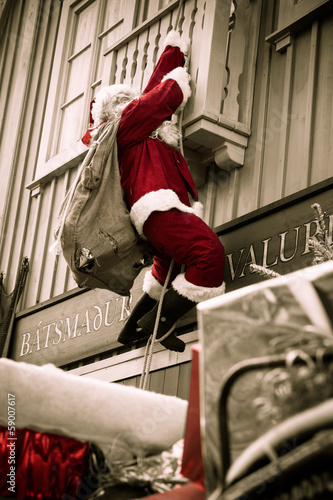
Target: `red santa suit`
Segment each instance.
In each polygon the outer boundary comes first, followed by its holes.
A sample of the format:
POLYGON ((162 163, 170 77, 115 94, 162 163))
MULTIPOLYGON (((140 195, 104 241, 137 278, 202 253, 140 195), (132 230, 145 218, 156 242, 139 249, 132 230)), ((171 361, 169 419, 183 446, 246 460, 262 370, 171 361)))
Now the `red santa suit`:
POLYGON ((219 238, 200 218, 202 206, 198 201, 197 190, 186 162, 178 147, 177 126, 170 123, 170 117, 184 106, 191 93, 188 73, 184 67, 186 51, 182 39, 175 31, 171 31, 166 37, 164 50, 142 95, 134 99, 123 109, 117 134, 118 154, 121 182, 126 202, 130 210, 131 219, 139 234, 150 242, 155 250, 153 269, 145 275, 143 291, 158 300, 172 259, 176 260, 171 280, 173 288, 179 293, 196 303, 223 293, 224 250, 219 238), (182 265, 185 265, 185 273, 180 273, 182 265))

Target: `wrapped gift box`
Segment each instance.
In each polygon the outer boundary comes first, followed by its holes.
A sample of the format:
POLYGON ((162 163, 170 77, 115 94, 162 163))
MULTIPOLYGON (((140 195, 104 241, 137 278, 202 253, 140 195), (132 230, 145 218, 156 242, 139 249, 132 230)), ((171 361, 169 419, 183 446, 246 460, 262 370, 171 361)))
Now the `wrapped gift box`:
POLYGON ((206 483, 208 495, 222 484, 224 475, 222 464, 221 451, 224 445, 219 426, 221 389, 225 378, 237 364, 253 358, 283 355, 287 353, 303 357, 302 380, 298 378, 300 372, 295 369, 294 380, 279 368, 247 373, 235 383, 228 397, 229 443, 232 462, 254 441, 287 418, 329 397, 333 386, 327 384, 327 373, 323 372, 312 376, 314 372, 310 356, 312 352, 319 353, 332 348, 333 262, 326 263, 240 289, 197 305, 200 343, 202 347, 200 372, 201 380, 202 427, 204 437, 204 456, 206 483))

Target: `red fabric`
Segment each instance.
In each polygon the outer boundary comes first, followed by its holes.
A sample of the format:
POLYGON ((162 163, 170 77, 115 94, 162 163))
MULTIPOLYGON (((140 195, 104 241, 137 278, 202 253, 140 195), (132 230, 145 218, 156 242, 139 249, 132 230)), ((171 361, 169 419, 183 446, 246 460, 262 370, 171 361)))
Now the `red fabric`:
POLYGON ((224 249, 218 237, 205 222, 193 214, 181 212, 176 209, 172 209, 166 212, 153 212, 148 218, 144 225, 143 231, 149 242, 153 245, 155 253, 152 274, 160 283, 164 284, 172 257, 178 263, 175 267, 175 274, 180 270, 179 264, 186 265, 185 276, 186 280, 195 285, 205 287, 218 287, 222 285, 224 272, 224 249))
POLYGON ((184 66, 185 62, 185 58, 179 47, 167 46, 161 55, 156 65, 148 83, 143 92, 145 94, 149 92, 157 85, 161 82, 164 76, 175 68, 180 66, 184 66))
POLYGON ((82 143, 86 146, 88 147, 90 143, 91 139, 91 130, 93 129, 88 129, 84 135, 81 139, 82 143))
POLYGON ((81 139, 82 143, 88 147, 90 147, 89 146, 91 139, 91 131, 95 129, 96 127, 93 128, 94 121, 92 117, 92 107, 95 101, 95 97, 90 103, 89 116, 89 127, 84 135, 81 139))
POLYGON ((82 143, 88 147, 90 147, 89 146, 91 139, 91 132, 99 127, 107 121, 105 120, 95 127, 93 127, 89 128, 81 139, 82 143))
POLYGON ((92 108, 95 101, 95 97, 90 103, 89 118, 89 126, 93 126, 94 122, 93 118, 92 117, 92 108))
POLYGON ((182 461, 182 468, 181 472, 183 476, 204 487, 205 481, 204 466, 203 461, 201 445, 200 407, 200 393, 199 370, 199 364, 200 346, 195 344, 192 349, 192 362, 188 412, 186 428, 182 461))
POLYGON ((10 435, 7 428, 0 426, 0 469, 1 473, 0 480, 0 495, 19 499, 53 500, 62 499, 65 493, 71 497, 75 498, 86 468, 89 452, 89 443, 83 443, 74 439, 49 433, 43 433, 27 429, 16 429, 14 437, 10 435), (16 469, 13 476, 7 476, 13 472, 12 466, 16 469), (14 478, 13 483, 7 482, 14 478), (7 489, 13 487, 15 491, 7 489))
POLYGON ((167 47, 163 53, 155 69, 151 80, 145 90, 145 94, 129 103, 122 113, 117 136, 118 150, 118 156, 121 178, 121 182, 127 204, 131 208, 136 201, 149 192, 161 189, 172 189, 184 204, 190 206, 188 192, 197 201, 197 192, 188 167, 181 153, 177 150, 158 139, 150 138, 151 133, 175 112, 183 100, 183 94, 181 88, 175 80, 169 78, 160 84, 161 77, 185 61, 178 47, 167 47))

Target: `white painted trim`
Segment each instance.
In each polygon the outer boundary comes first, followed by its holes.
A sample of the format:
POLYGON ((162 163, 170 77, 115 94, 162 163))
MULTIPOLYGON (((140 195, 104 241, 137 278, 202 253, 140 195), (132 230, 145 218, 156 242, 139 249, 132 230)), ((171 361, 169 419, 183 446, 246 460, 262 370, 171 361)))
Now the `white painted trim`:
MULTIPOLYGON (((71 370, 68 372, 81 376, 85 376, 109 382, 115 382, 119 381, 142 374, 145 349, 144 347, 138 349, 87 365, 71 370)), ((182 335, 182 339, 186 344, 186 348, 183 353, 179 353, 172 351, 166 349, 159 344, 155 347, 155 351, 152 358, 151 371, 169 367, 192 360, 192 346, 198 342, 198 331, 195 331, 182 335)))
POLYGON ((88 152, 88 148, 79 140, 73 143, 62 151, 45 162, 42 171, 38 172, 34 180, 25 186, 28 189, 32 191, 39 186, 50 182, 53 178, 61 175, 70 168, 75 167, 82 161, 88 152))

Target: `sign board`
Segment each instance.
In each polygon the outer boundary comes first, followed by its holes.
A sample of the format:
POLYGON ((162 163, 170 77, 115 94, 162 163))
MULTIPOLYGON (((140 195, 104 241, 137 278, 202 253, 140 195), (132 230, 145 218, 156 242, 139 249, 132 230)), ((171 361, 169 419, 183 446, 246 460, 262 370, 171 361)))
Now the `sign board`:
POLYGON ((258 212, 257 216, 226 229, 221 228, 218 233, 226 251, 225 274, 226 290, 231 291, 265 279, 256 273, 251 272, 250 264, 256 264, 281 274, 286 274, 312 265, 314 255, 309 246, 309 239, 318 233, 319 227, 314 211, 310 206, 317 202, 326 213, 325 218, 326 228, 331 238, 333 234, 333 189, 329 189, 297 201, 265 213, 258 212))
MULTIPOLYGON (((10 357, 15 360, 39 364, 51 363, 61 366, 113 349, 117 346, 116 340, 127 316, 126 303, 127 299, 107 291, 97 290, 85 292, 44 308, 38 309, 16 320, 10 348, 10 357)), ((290 204, 267 211, 258 211, 252 217, 222 226, 218 233, 226 250, 225 279, 227 292, 265 279, 250 270, 250 263, 258 264, 281 274, 285 274, 312 265, 313 255, 309 248, 309 238, 314 236, 319 229, 311 205, 318 202, 326 213, 325 220, 327 229, 331 237, 333 233, 333 200, 332 191, 326 190, 290 204)), ((132 307, 141 295, 144 270, 138 278, 132 291, 132 307)), ((189 313, 183 321, 191 324, 195 322, 195 313, 189 313)))
MULTIPOLYGON (((48 363, 52 363, 58 366, 62 366, 78 360, 97 355, 115 347, 118 335, 124 324, 125 319, 129 316, 127 297, 122 297, 106 290, 90 290, 22 317, 16 320, 10 348, 9 357, 17 361, 22 361, 42 365, 48 363)), ((142 280, 141 273, 132 291, 132 302, 135 303, 141 295, 142 280)))

